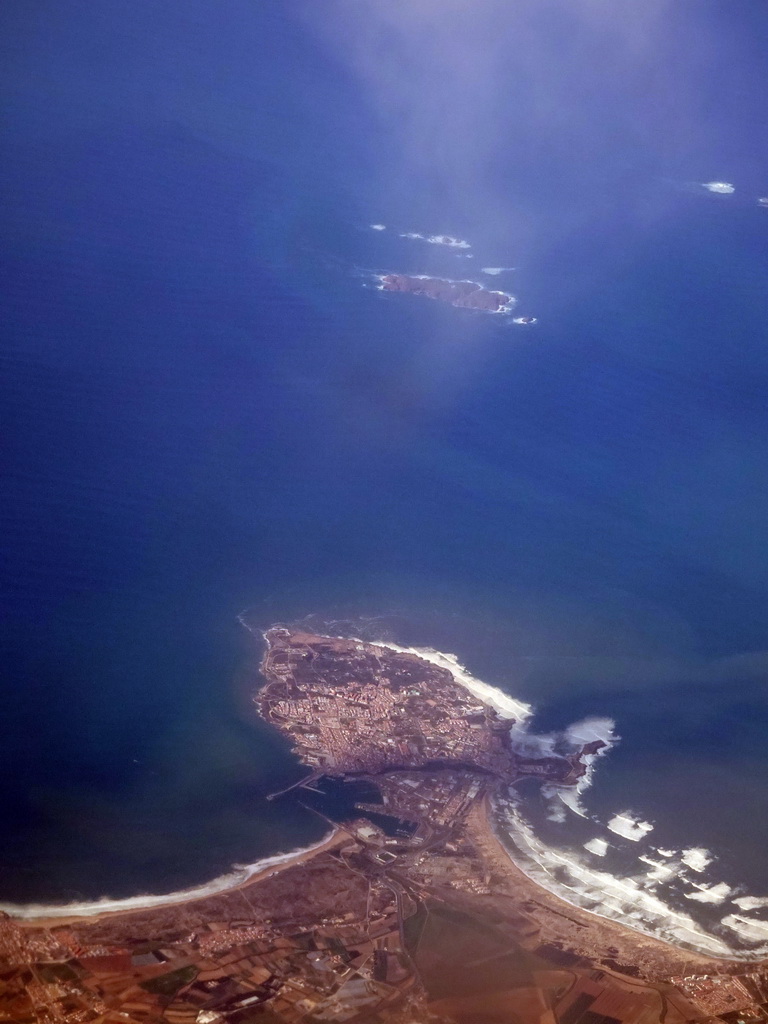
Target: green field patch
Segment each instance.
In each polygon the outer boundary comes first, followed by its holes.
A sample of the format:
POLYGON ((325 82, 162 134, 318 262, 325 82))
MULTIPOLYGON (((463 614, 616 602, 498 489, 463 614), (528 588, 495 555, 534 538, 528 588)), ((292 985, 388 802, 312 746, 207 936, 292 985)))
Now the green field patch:
POLYGON ((140 983, 140 987, 152 993, 168 997, 172 996, 183 987, 192 982, 197 975, 197 968, 190 965, 140 983))

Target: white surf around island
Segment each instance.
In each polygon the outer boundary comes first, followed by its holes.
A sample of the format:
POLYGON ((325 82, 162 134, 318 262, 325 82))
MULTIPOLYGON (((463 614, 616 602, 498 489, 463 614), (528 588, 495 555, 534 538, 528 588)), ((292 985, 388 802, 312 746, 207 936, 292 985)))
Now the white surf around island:
POLYGON ((471 244, 465 240, 450 235, 440 234, 427 235, 419 232, 410 231, 400 233, 400 237, 409 240, 418 240, 426 242, 433 245, 438 245, 456 249, 467 249, 471 248, 471 244))
POLYGON ((267 877, 284 869, 297 860, 320 849, 336 835, 336 831, 330 831, 317 843, 288 852, 267 857, 250 864, 243 865, 235 864, 230 871, 200 885, 165 894, 147 895, 115 899, 106 897, 92 901, 73 902, 66 904, 26 904, 0 903, 0 911, 15 919, 30 921, 39 919, 80 918, 95 917, 99 915, 151 909, 203 899, 229 890, 239 888, 257 875, 267 877))
POLYGON ((735 186, 729 182, 715 181, 709 181, 711 182, 702 183, 702 187, 712 193, 725 195, 729 195, 735 193, 735 186))
MULTIPOLYGON (((399 294, 398 290, 387 288, 385 282, 388 277, 400 276, 415 280, 428 280, 445 282, 451 284, 471 284, 481 291, 508 300, 496 309, 483 309, 474 307, 458 306, 449 300, 443 300, 449 305, 453 305, 457 308, 467 308, 472 312, 494 315, 510 315, 519 301, 516 297, 504 292, 487 288, 485 284, 471 279, 456 279, 425 274, 404 274, 393 272, 375 272, 367 276, 377 283, 373 286, 379 291, 391 291, 395 294, 399 294)), ((522 318, 519 322, 535 322, 535 318, 522 318)))

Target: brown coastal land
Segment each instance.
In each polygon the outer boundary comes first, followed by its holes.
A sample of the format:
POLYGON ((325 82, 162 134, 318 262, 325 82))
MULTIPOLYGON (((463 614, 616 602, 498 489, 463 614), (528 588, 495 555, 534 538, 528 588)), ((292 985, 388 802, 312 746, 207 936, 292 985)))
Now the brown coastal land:
POLYGON ((768 1021, 768 971, 766 965, 720 960, 688 952, 562 902, 516 868, 493 831, 488 805, 496 789, 531 775, 564 785, 575 785, 597 745, 588 744, 568 757, 529 758, 517 753, 509 737, 510 724, 458 682, 449 671, 408 651, 277 627, 266 634, 267 648, 261 668, 266 685, 254 696, 261 714, 285 735, 311 771, 307 786, 322 776, 365 782, 370 798, 322 844, 223 891, 162 905, 76 918, 0 919, 0 1020, 14 1024, 96 1022, 100 1024, 263 1024, 336 1021, 406 1024, 664 1024, 716 1020, 734 1024, 768 1021))
POLYGON ((404 292, 445 302, 457 307, 474 309, 489 312, 499 312, 507 309, 513 301, 512 296, 502 292, 486 289, 483 285, 469 281, 458 281, 429 277, 410 276, 401 274, 386 274, 379 277, 382 289, 387 291, 404 292))

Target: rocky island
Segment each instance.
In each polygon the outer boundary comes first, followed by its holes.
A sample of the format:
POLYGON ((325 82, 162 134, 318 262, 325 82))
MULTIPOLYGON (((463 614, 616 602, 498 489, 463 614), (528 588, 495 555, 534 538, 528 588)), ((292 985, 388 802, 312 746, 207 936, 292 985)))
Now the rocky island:
POLYGON ((495 792, 531 775, 563 787, 576 784, 600 745, 594 742, 561 756, 530 758, 516 749, 513 716, 504 717, 442 667, 404 649, 275 626, 265 634, 264 684, 253 696, 260 713, 287 738, 312 775, 298 785, 311 786, 323 777, 366 782, 369 794, 348 820, 334 821, 324 842, 207 895, 176 893, 165 904, 92 906, 87 917, 66 908, 37 908, 34 914, 0 915, 0 1020, 15 1024, 307 1024, 342 1021, 357 1024, 680 1024, 711 1020, 732 1024, 768 1021, 768 971, 765 964, 718 959, 683 950, 571 905, 534 883, 512 861, 490 826, 489 803, 495 792))
POLYGON ((514 298, 506 293, 487 289, 481 284, 470 281, 457 281, 426 276, 411 276, 400 274, 385 274, 378 277, 381 289, 387 291, 404 292, 445 302, 457 307, 473 309, 488 312, 508 312, 514 304, 514 298))

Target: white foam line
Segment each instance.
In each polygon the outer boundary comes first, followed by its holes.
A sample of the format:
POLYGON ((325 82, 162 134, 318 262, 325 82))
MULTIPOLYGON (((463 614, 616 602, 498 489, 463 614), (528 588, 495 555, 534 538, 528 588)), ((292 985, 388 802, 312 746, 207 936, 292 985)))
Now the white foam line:
POLYGON ((471 243, 453 236, 443 234, 427 235, 417 232, 402 232, 399 237, 411 240, 421 240, 434 245, 440 245, 452 248, 468 249, 471 248, 471 243))
POLYGON ((537 756, 556 754, 556 740, 564 738, 570 747, 577 749, 595 740, 603 741, 604 746, 595 753, 582 755, 581 761, 586 770, 575 786, 560 786, 554 783, 545 783, 540 792, 550 803, 550 820, 563 821, 556 809, 558 801, 579 817, 586 818, 590 816, 581 802, 581 794, 592 785, 597 760, 608 752, 621 739, 615 732, 616 724, 612 719, 594 716, 570 725, 559 735, 532 735, 516 728, 512 729, 516 747, 537 756))
POLYGON ((768 897, 762 897, 744 896, 742 897, 737 897, 731 901, 741 909, 746 910, 759 909, 768 907, 768 897))
POLYGON ((632 811, 626 811, 617 814, 607 822, 607 828, 615 833, 625 838, 635 842, 640 840, 648 833, 653 830, 653 825, 647 822, 641 821, 632 811))
POLYGON ((638 860, 652 867, 652 871, 646 873, 645 877, 646 881, 653 883, 667 880, 675 875, 679 865, 657 861, 646 855, 640 855, 638 860))
POLYGON ((277 870, 299 857, 322 847, 335 833, 331 832, 315 844, 286 853, 267 857, 248 865, 233 865, 233 870, 199 886, 160 895, 146 895, 117 899, 105 897, 95 901, 77 902, 66 904, 32 904, 24 905, 9 903, 0 903, 0 910, 14 918, 29 920, 40 918, 88 917, 102 914, 152 908, 201 899, 242 885, 254 876, 271 868, 277 870))
POLYGON ((564 824, 567 820, 566 808, 564 804, 558 801, 552 801, 549 806, 547 815, 546 816, 547 820, 559 824, 564 824))
POLYGON ((681 862, 696 872, 703 872, 712 862, 714 858, 712 853, 704 848, 693 847, 683 850, 681 857, 681 862))
MULTIPOLYGON (((739 915, 729 915, 723 919, 722 924, 733 931, 743 940, 753 942, 764 942, 768 937, 768 922, 749 918, 739 915)), ((768 955, 768 942, 758 949, 755 954, 760 952, 763 957, 768 955)))
POLYGON ((726 943, 702 930, 688 915, 671 909, 660 898, 645 890, 632 878, 623 879, 590 867, 573 855, 547 847, 536 837, 511 804, 505 803, 504 826, 517 854, 499 837, 513 862, 534 881, 564 901, 602 917, 616 921, 649 936, 708 955, 749 960, 758 958, 758 951, 743 952, 734 950, 726 943), (564 875, 570 879, 570 883, 562 880, 564 875))
POLYGON ((454 654, 440 652, 431 648, 403 647, 390 642, 376 641, 372 645, 387 648, 397 652, 415 655, 451 673, 456 682, 463 686, 484 703, 494 708, 501 718, 513 719, 518 723, 530 718, 533 708, 528 704, 513 698, 501 690, 482 681, 471 675, 454 654))
POLYGON ((595 855, 601 857, 605 856, 609 848, 609 844, 603 839, 596 837, 583 844, 584 848, 595 855))
POLYGON ((578 793, 591 784, 596 760, 607 752, 620 738, 614 733, 615 723, 611 718, 590 717, 573 724, 560 733, 536 735, 527 732, 527 723, 533 713, 532 706, 475 677, 460 662, 455 654, 422 647, 407 647, 383 640, 365 641, 359 638, 337 637, 335 639, 351 639, 355 642, 367 643, 399 653, 414 655, 449 672, 457 683, 463 686, 483 703, 493 708, 500 718, 511 720, 511 732, 517 753, 530 756, 544 756, 554 754, 557 740, 563 738, 575 749, 599 739, 606 745, 595 754, 582 756, 587 771, 576 786, 560 787, 550 783, 548 796, 557 795, 563 803, 576 813, 586 817, 586 813, 578 804, 578 793))
POLYGON ((706 886, 694 884, 698 891, 684 894, 687 899, 703 903, 718 905, 724 902, 732 892, 731 888, 726 882, 721 882, 706 886))
POLYGON ((702 187, 713 193, 720 194, 733 194, 735 191, 735 187, 731 183, 718 181, 710 181, 712 182, 702 183, 702 187))
MULTIPOLYGON (((588 814, 581 802, 579 792, 579 785, 569 788, 551 786, 546 794, 547 796, 554 795, 573 813, 582 818, 587 818, 588 814)), ((584 781, 582 778, 579 784, 584 781)))

